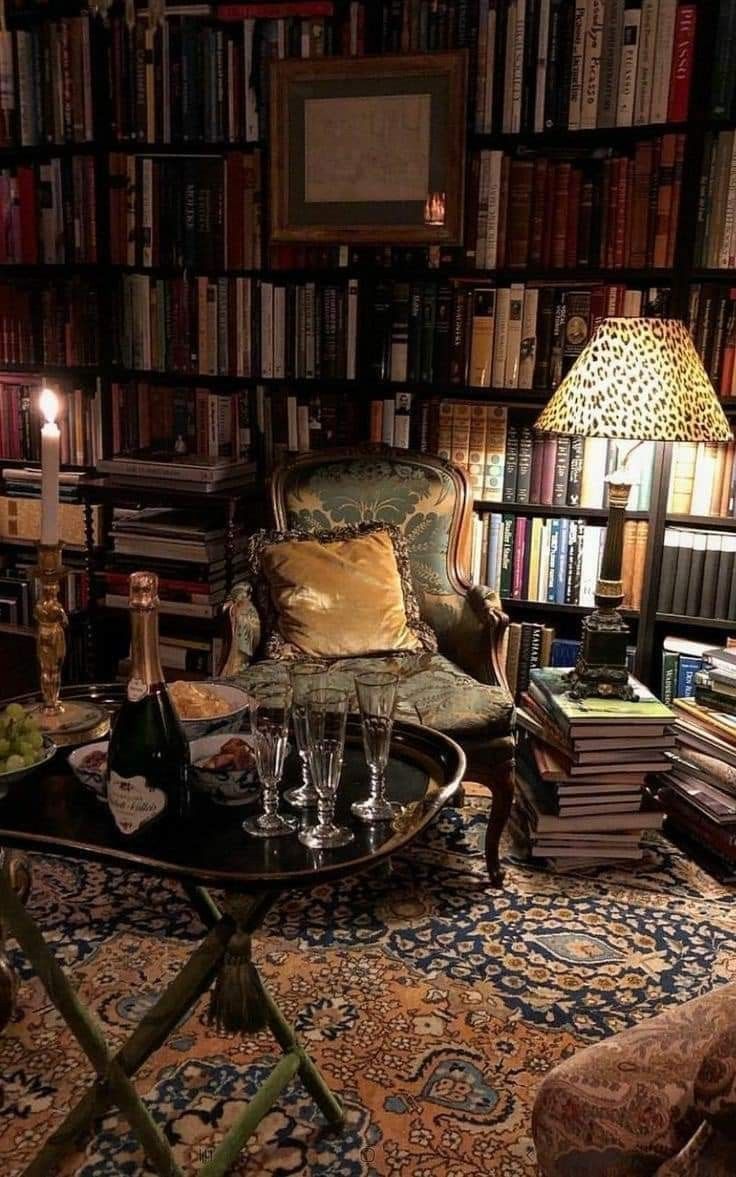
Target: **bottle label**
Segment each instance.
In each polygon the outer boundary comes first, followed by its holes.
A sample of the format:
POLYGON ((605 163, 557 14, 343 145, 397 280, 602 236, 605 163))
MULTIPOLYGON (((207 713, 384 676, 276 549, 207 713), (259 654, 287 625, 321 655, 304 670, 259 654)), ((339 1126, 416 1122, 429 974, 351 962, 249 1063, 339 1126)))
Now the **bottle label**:
POLYGON ((130 702, 138 702, 148 694, 149 687, 145 681, 136 677, 131 677, 128 683, 127 690, 127 696, 130 702))
POLYGON ((165 810, 167 801, 165 792, 158 787, 149 785, 145 777, 138 775, 127 779, 113 771, 109 775, 107 791, 110 810, 119 829, 123 834, 130 835, 135 834, 158 817, 165 810))

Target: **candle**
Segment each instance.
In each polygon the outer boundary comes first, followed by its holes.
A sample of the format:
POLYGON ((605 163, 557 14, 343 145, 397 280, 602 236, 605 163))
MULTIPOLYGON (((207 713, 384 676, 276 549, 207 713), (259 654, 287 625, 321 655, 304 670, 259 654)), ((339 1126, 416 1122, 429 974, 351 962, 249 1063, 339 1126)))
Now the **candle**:
POLYGON ((59 407, 58 398, 51 389, 43 388, 39 400, 39 405, 45 421, 41 431, 41 459, 42 463, 41 506, 41 543, 45 545, 56 545, 59 541, 59 475, 60 453, 60 430, 56 423, 59 407))

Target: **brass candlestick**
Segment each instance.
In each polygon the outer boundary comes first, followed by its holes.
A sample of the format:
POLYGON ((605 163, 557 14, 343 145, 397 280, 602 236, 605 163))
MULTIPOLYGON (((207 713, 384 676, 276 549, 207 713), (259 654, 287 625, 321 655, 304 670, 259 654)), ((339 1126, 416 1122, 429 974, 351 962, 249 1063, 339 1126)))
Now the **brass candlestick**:
POLYGON ((105 710, 92 702, 81 700, 61 700, 60 695, 62 670, 66 654, 67 615, 59 599, 61 578, 65 571, 61 558, 61 544, 39 544, 38 566, 34 571, 40 585, 39 595, 35 610, 37 625, 37 655, 39 667, 41 702, 30 709, 36 716, 40 728, 59 745, 70 745, 100 738, 109 731, 109 716, 105 710))

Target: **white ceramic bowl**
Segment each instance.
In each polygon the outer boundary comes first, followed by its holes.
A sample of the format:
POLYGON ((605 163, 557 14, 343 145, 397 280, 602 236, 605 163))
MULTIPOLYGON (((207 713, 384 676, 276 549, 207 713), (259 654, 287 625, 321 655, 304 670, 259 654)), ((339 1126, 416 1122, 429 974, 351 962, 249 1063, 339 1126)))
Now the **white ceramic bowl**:
POLYGON ((30 766, 0 773, 0 798, 5 796, 10 785, 30 775, 50 761, 56 753, 57 747, 49 737, 43 737, 43 755, 37 762, 30 766))
MULTIPOLYGON (((197 764, 219 753, 223 745, 233 738, 232 733, 219 733, 192 741, 190 747, 193 787, 217 803, 227 805, 242 805, 257 799, 260 794, 257 784, 257 775, 254 762, 244 770, 227 771, 200 768, 197 764)), ((252 748, 252 737, 241 734, 240 737, 252 748)))
POLYGON ((249 697, 246 691, 238 687, 218 681, 205 681, 194 685, 201 686, 222 698, 229 706, 229 711, 224 714, 210 717, 186 719, 179 717, 189 742, 220 732, 239 732, 248 709, 249 697))
POLYGON ((109 741, 100 741, 81 746, 68 753, 68 762, 75 775, 83 785, 91 790, 101 799, 105 800, 105 784, 106 762, 98 769, 88 768, 83 763, 90 753, 98 751, 103 752, 107 755, 109 741))

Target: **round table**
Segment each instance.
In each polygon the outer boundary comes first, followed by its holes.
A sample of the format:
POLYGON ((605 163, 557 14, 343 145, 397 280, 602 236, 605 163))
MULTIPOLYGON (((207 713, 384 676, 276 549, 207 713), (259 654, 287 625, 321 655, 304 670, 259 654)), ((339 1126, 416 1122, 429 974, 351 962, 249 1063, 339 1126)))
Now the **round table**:
MULTIPOLYGON (((179 881, 209 932, 121 1049, 113 1054, 92 1014, 83 1005, 9 880, 7 869, 0 872, 0 901, 5 929, 15 937, 33 965, 49 995, 95 1069, 98 1078, 25 1170, 24 1177, 44 1177, 79 1137, 115 1102, 159 1173, 172 1177, 180 1174, 169 1145, 135 1090, 131 1078, 212 982, 211 1017, 226 1029, 253 1033, 267 1026, 285 1053, 199 1173, 203 1177, 224 1174, 293 1076, 298 1074, 331 1124, 342 1122, 342 1108, 266 988, 251 957, 251 937, 280 894, 293 888, 307 888, 373 867, 410 844, 457 791, 465 770, 465 757, 458 745, 441 733, 413 724, 396 722, 387 774, 388 796, 405 807, 393 824, 364 825, 350 815, 350 803, 368 794, 368 776, 357 718, 350 721, 336 818, 352 827, 356 838, 346 846, 325 851, 309 850, 293 835, 271 839, 253 839, 241 830, 244 807, 220 807, 195 793, 193 818, 140 850, 123 843, 104 804, 76 780, 61 752, 44 771, 17 783, 0 803, 0 846, 92 860, 179 881), (226 893, 219 904, 209 892, 211 885, 226 893)), ((92 699, 115 710, 125 689, 117 683, 84 688, 67 688, 63 696, 92 699)), ((283 786, 300 783, 297 759, 293 752, 287 763, 283 786)))

